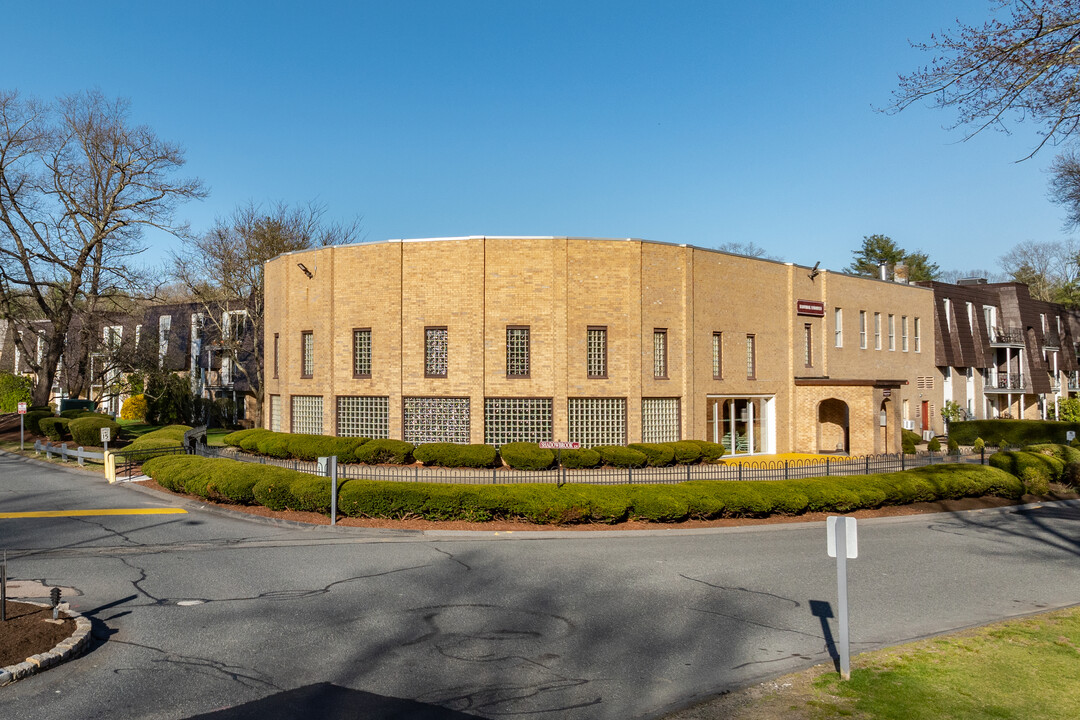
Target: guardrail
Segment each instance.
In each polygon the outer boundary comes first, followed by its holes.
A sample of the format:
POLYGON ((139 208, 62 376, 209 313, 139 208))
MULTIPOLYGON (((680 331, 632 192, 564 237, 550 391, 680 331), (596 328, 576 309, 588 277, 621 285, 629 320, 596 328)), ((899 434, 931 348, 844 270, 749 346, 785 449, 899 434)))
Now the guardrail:
POLYGON ((103 453, 87 451, 81 446, 76 449, 68 449, 68 444, 64 443, 54 444, 48 441, 43 443, 39 440, 35 440, 34 445, 34 450, 36 454, 40 454, 44 452, 47 458, 51 459, 54 454, 59 455, 64 462, 73 457, 77 460, 79 466, 84 466, 86 459, 104 462, 105 457, 103 453))

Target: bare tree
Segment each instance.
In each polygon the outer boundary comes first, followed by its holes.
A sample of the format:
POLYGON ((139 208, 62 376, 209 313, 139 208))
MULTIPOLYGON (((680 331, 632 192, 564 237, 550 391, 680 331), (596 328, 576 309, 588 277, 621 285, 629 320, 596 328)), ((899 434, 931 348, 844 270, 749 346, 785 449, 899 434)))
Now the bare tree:
POLYGON ((356 240, 360 230, 359 219, 347 224, 324 222, 325 207, 317 204, 295 207, 281 201, 266 210, 253 202, 237 208, 230 217, 218 220, 210 231, 200 236, 185 238, 182 252, 173 256, 174 291, 188 295, 203 308, 205 324, 219 340, 221 350, 230 355, 234 369, 247 380, 256 401, 257 415, 260 419, 264 396, 264 340, 265 296, 264 263, 280 254, 320 246, 348 243, 356 240), (222 310, 245 310, 251 330, 252 357, 245 359, 242 355, 248 352, 244 326, 228 325, 222 310))
POLYGON ((1012 280, 1028 285, 1032 297, 1049 302, 1058 302, 1071 307, 1077 306, 1078 284, 1080 280, 1080 266, 1077 261, 1080 254, 1080 244, 1071 238, 1061 242, 1046 242, 1024 241, 1000 258, 999 263, 1012 280))
POLYGON ((160 140, 150 128, 128 124, 129 104, 124 100, 110 100, 93 90, 62 98, 51 104, 22 98, 15 92, 0 93, 0 318, 14 322, 16 342, 37 378, 32 397, 35 405, 47 402, 72 321, 77 314, 94 317, 108 297, 121 295, 140 280, 130 261, 143 250, 141 232, 148 226, 179 234, 184 229, 171 222, 178 203, 206 194, 198 179, 172 179, 185 162, 180 146, 160 140), (39 359, 36 346, 40 336, 44 348, 39 359), (50 322, 31 324, 31 319, 42 319, 50 322))
POLYGON ((755 258, 762 258, 774 260, 779 260, 779 258, 768 255, 765 249, 751 242, 738 242, 732 241, 720 244, 717 249, 722 252, 740 255, 755 258))

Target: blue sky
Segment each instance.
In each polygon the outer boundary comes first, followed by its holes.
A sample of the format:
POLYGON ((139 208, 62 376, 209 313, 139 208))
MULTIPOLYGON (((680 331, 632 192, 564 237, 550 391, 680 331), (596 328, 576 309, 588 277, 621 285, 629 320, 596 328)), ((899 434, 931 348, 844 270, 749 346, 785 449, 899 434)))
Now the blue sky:
MULTIPOLYGON (((188 172, 205 180, 211 196, 180 211, 200 231, 241 202, 319 201, 334 220, 361 216, 365 240, 466 235, 559 235, 638 238, 711 247, 727 242, 751 242, 784 260, 841 270, 865 234, 886 233, 908 250, 924 250, 945 269, 997 268, 997 258, 1023 240, 1063 240, 1062 211, 1045 198, 1051 150, 1017 164, 1035 145, 1032 129, 1018 124, 1013 134, 987 132, 965 143, 946 112, 918 106, 896 116, 874 111, 889 104, 896 77, 931 59, 908 45, 963 20, 979 21, 990 13, 988 0, 843 0, 828 3, 780 2, 400 1, 343 3, 221 2, 14 3, 5 9, 5 38, 0 47, 1 86, 45 98, 89 88, 131 99, 134 118, 187 148, 188 172)), ((172 240, 155 235, 147 260, 162 257, 172 240)))

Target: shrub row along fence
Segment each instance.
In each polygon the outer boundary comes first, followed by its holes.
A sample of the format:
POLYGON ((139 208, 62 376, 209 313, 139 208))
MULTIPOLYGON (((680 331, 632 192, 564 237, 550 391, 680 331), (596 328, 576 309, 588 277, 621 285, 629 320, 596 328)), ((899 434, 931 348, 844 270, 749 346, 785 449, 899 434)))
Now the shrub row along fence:
MULTIPOLYGON (((966 451, 951 453, 890 454, 854 457, 834 457, 780 461, 752 461, 735 464, 709 464, 635 468, 557 469, 538 471, 521 471, 504 468, 478 469, 455 469, 413 466, 362 465, 338 465, 338 478, 402 482, 418 482, 479 485, 536 483, 561 485, 568 483, 603 485, 630 484, 672 484, 691 481, 772 481, 827 476, 853 476, 886 473, 934 464, 953 463, 985 464, 990 453, 966 451)), ((316 462, 272 458, 198 444, 195 452, 203 457, 231 459, 276 466, 313 474, 320 474, 316 462)))

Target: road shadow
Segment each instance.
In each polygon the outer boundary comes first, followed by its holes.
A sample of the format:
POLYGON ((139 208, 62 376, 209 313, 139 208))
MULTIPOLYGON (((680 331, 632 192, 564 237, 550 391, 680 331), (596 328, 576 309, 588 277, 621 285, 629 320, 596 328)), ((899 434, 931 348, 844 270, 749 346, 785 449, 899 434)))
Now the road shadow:
POLYGON ((476 720, 477 716, 417 701, 379 695, 363 691, 349 689, 330 683, 318 683, 278 693, 253 701, 232 707, 192 716, 187 720, 290 720, 304 718, 318 718, 322 720, 353 720, 360 717, 366 720, 476 720))
POLYGON ((840 672, 840 656, 829 626, 828 620, 835 617, 829 602, 817 600, 809 600, 808 602, 812 615, 819 618, 822 632, 826 647, 827 652, 832 660, 836 672, 840 672))

